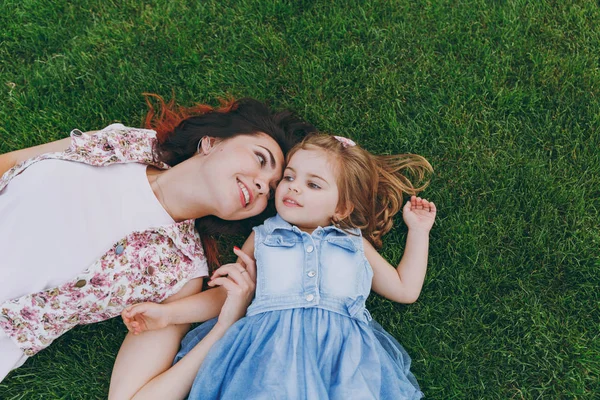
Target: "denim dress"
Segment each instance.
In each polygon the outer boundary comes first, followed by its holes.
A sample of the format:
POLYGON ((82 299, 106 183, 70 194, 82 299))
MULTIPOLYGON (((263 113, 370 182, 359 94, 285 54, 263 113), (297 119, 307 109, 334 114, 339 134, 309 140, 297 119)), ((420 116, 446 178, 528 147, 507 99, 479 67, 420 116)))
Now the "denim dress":
MULTIPOLYGON (((365 307, 365 301, 370 292, 373 272, 364 254, 363 240, 359 230, 348 233, 333 226, 319 227, 310 235, 276 216, 254 229, 257 270, 256 295, 244 318, 235 323, 213 347, 202 364, 189 395, 191 399, 417 399, 423 396, 410 369, 410 358, 400 344, 374 321, 365 307)), ((215 318, 201 325, 189 333, 183 340, 176 362, 190 351, 210 330, 216 322, 215 318)))

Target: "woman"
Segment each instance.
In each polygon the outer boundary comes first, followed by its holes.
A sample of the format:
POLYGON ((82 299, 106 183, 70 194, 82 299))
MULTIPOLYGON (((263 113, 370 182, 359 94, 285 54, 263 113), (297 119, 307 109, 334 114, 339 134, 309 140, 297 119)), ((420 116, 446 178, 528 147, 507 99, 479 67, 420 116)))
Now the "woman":
MULTIPOLYGON (((0 155, 0 249, 3 258, 0 275, 0 379, 75 325, 100 321, 119 315, 125 306, 142 301, 167 302, 199 292, 209 264, 216 264, 216 253, 209 235, 222 232, 243 233, 244 224, 234 223, 265 212, 270 194, 281 176, 285 152, 314 127, 285 112, 275 114, 259 101, 248 99, 230 102, 217 109, 204 106, 175 110, 160 99, 163 108, 157 117, 152 107, 145 124, 154 130, 128 128, 120 124, 113 124, 100 131, 84 133, 75 129, 68 139, 0 155), (204 239, 206 257, 199 237, 204 239)), ((128 397, 150 379, 168 367, 188 326, 184 325, 125 339, 116 361, 111 387, 112 397, 128 397)), ((217 315, 225 299, 225 289, 208 291, 203 298, 207 319, 217 315)), ((256 222, 247 220, 247 228, 256 222)))

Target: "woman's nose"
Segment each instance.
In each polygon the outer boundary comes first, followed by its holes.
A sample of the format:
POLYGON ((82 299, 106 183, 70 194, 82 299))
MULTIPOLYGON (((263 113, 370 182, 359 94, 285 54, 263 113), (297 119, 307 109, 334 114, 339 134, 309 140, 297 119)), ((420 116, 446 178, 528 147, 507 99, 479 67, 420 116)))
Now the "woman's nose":
POLYGON ((270 191, 269 186, 267 182, 259 178, 256 178, 254 182, 256 187, 259 194, 266 194, 270 191))

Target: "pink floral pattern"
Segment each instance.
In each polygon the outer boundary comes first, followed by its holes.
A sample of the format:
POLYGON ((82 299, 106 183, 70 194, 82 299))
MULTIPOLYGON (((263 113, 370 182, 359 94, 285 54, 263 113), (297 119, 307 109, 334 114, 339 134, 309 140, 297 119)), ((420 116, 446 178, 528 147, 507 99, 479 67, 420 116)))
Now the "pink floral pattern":
MULTIPOLYGON (((99 322, 119 315, 126 306, 145 301, 160 302, 179 291, 197 270, 207 275, 208 270, 199 236, 195 229, 193 219, 140 232, 133 232, 115 244, 97 261, 80 274, 61 286, 8 301, 0 304, 0 326, 29 357, 47 347, 54 340, 77 325, 99 322)), ((66 152, 50 153, 38 156, 16 166, 0 178, 0 192, 4 189, 11 179, 36 162, 46 159, 59 159, 82 162, 90 165, 103 166, 118 163, 138 162, 166 169, 168 165, 152 160, 152 150, 156 133, 151 130, 129 128, 119 124, 113 124, 93 135, 89 136, 76 129, 71 132, 72 144, 66 152)))

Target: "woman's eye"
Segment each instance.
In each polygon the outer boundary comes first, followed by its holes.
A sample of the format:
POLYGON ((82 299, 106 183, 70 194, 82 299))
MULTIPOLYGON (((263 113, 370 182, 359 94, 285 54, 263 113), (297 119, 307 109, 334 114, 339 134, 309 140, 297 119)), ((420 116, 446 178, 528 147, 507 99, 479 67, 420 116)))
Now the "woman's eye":
POLYGON ((266 163, 266 159, 262 154, 258 153, 256 153, 258 159, 261 166, 262 168, 266 163))
POLYGON ((308 183, 308 186, 313 189, 319 189, 322 188, 318 185, 314 183, 308 183))

